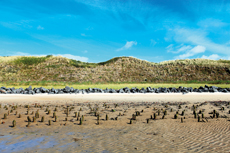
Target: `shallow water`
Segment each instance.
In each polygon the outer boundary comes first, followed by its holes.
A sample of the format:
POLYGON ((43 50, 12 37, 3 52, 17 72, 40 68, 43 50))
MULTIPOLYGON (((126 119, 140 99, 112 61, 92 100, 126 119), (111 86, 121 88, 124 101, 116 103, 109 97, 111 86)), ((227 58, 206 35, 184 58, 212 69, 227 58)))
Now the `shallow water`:
POLYGON ((19 139, 16 138, 20 135, 4 135, 6 136, 1 136, 0 147, 0 152, 3 153, 16 152, 25 150, 29 151, 28 150, 37 148, 44 149, 52 147, 58 144, 53 137, 44 136, 32 139, 21 141, 24 139, 28 139, 28 136, 25 136, 19 139), (43 144, 42 142, 47 142, 43 144))

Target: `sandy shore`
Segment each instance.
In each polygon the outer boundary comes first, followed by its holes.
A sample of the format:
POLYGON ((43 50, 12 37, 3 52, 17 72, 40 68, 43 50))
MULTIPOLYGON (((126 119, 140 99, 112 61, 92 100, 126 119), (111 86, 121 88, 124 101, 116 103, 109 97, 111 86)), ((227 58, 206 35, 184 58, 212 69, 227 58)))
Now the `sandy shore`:
POLYGON ((135 94, 125 94, 127 93, 121 94, 110 94, 108 93, 104 94, 96 93, 92 93, 90 94, 62 94, 58 95, 42 94, 30 95, 8 94, 1 94, 0 97, 0 102, 5 103, 11 103, 34 102, 45 103, 54 101, 65 102, 69 101, 80 102, 117 102, 115 103, 124 102, 189 102, 193 103, 195 102, 216 101, 226 101, 230 100, 230 93, 189 93, 185 94, 179 93, 162 93, 158 94, 154 93, 142 94, 141 93, 135 94))
POLYGON ((229 153, 230 147, 230 112, 230 94, 218 93, 189 93, 184 95, 180 94, 87 94, 83 95, 79 94, 49 95, 0 95, 0 104, 2 104, 0 110, 0 153, 19 152, 61 152, 98 152, 102 153, 119 152, 176 152, 180 153, 195 152, 205 153, 224 152, 229 153), (35 112, 39 112, 39 117, 27 127, 28 123, 28 115, 31 119, 35 116, 35 112), (10 105, 3 105, 7 103, 10 104, 18 104, 17 108, 10 105), (16 121, 16 127, 12 127, 12 120, 16 121), (214 110, 220 115, 213 117, 214 110), (133 119, 137 111, 141 114, 133 119), (84 121, 80 126, 80 117, 84 121), (79 117, 74 116, 76 111, 79 115, 79 117), (44 123, 40 120, 44 116, 44 123), (194 109, 196 112, 196 118, 194 115, 194 109), (217 101, 215 102, 204 102, 206 101, 217 101), (29 109, 25 108, 30 104, 29 109), (4 119, 5 114, 9 115, 4 119), (198 116, 201 118, 198 123, 198 116), (53 117, 57 115, 57 120, 53 117), (170 102, 164 104, 161 102, 170 102), (105 118, 108 114, 108 120, 105 118), (51 121, 51 125, 47 124, 51 121), (174 117, 177 113, 177 118, 174 117), (132 124, 129 123, 132 119, 132 124), (38 106, 34 105, 36 102, 38 106), (67 109, 69 112, 67 116, 67 109))

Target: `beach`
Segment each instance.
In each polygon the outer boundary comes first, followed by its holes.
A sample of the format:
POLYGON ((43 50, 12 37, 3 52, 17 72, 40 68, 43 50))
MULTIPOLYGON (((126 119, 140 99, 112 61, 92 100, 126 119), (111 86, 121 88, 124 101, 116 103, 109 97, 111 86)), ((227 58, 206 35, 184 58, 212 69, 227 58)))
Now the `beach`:
POLYGON ((157 94, 93 94, 73 94, 51 95, 46 94, 32 95, 0 95, 0 102, 1 106, 0 113, 1 119, 0 130, 0 152, 6 153, 11 152, 101 152, 105 153, 110 152, 229 152, 230 148, 230 141, 229 100, 230 94, 226 93, 197 93, 179 94, 175 93, 157 94), (33 118, 36 112, 39 112, 39 117, 27 127, 28 123, 27 117, 33 118), (12 120, 16 120, 16 127, 12 127, 12 120), (4 119, 4 114, 9 112, 7 119, 4 119), (80 124, 80 118, 84 115, 82 124, 80 124), (45 117, 44 122, 40 122, 43 115, 45 117), (213 117, 213 110, 217 116, 213 117), (196 119, 194 115, 194 109, 196 112, 196 119), (55 122, 54 112, 57 117, 55 122), (76 116, 75 111, 78 115, 80 111, 79 117, 76 116), (198 123, 198 116, 201 118, 198 123), (134 114, 136 117, 132 119, 134 114), (49 119, 51 124, 49 125, 49 119))
POLYGON ((221 101, 219 100, 225 101, 230 100, 230 93, 188 93, 184 94, 180 93, 145 93, 147 94, 139 93, 134 93, 136 94, 130 93, 131 94, 125 93, 120 94, 118 93, 91 93, 89 94, 37 94, 33 95, 13 94, 0 94, 0 102, 15 103, 19 104, 24 103, 34 103, 32 102, 46 103, 49 101, 56 101, 54 102, 60 101, 60 103, 65 103, 66 101, 85 102, 113 102, 117 103, 124 102, 189 102, 193 103, 197 102, 214 101, 221 101))

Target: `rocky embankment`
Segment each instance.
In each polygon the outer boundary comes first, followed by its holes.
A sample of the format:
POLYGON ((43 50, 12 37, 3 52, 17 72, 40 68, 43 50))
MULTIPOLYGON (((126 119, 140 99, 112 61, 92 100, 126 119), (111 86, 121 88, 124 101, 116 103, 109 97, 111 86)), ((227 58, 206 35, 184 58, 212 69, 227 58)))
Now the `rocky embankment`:
POLYGON ((131 89, 127 87, 119 89, 107 89, 109 88, 103 89, 97 88, 79 89, 75 89, 72 87, 70 87, 66 86, 66 87, 62 89, 58 89, 50 88, 52 89, 47 89, 43 87, 37 88, 32 88, 30 85, 28 88, 24 89, 23 88, 15 89, 14 87, 10 88, 2 87, 0 89, 0 94, 42 94, 46 93, 51 94, 67 94, 71 93, 76 94, 97 93, 182 93, 197 92, 199 93, 208 92, 212 93, 217 92, 228 93, 230 92, 230 88, 224 88, 213 86, 209 86, 205 85, 204 87, 202 86, 198 87, 200 88, 185 87, 181 87, 181 86, 178 88, 173 87, 165 88, 160 87, 158 88, 150 88, 152 87, 143 88, 139 89, 135 87, 136 88, 131 88, 131 89))

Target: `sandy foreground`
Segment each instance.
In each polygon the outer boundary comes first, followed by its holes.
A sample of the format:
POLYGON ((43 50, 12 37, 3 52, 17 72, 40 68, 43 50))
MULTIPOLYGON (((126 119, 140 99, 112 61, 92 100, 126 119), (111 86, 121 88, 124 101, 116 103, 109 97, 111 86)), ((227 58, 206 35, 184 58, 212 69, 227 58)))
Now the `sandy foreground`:
POLYGON ((102 153, 117 152, 180 152, 184 153, 191 152, 224 152, 228 153, 230 150, 230 116, 229 112, 230 108, 230 94, 222 93, 203 93, 171 94, 82 94, 47 95, 42 94, 38 95, 0 95, 0 102, 1 106, 0 111, 0 153, 19 152, 98 152, 102 153), (39 113, 39 117, 27 127, 28 123, 27 117, 33 118, 37 110, 39 113), (141 113, 130 124, 130 120, 137 111, 141 113), (220 115, 213 118, 213 110, 220 115), (16 120, 16 127, 12 127, 12 120, 16 120), (80 113, 79 117, 75 117, 75 112, 80 113), (14 105, 18 105, 16 109, 11 111, 14 105), (40 122, 43 115, 45 117, 44 122, 40 122), (10 114, 4 119, 4 113, 10 114), (80 118, 84 119, 80 126, 80 118), (29 109, 24 107, 29 104, 29 109), (178 111, 177 119, 174 118, 178 111), (196 110, 196 116, 192 113, 196 110), (198 116, 200 116, 200 122, 198 122, 198 116), (68 116, 65 112, 69 110, 68 116), (154 113, 157 115, 154 120, 154 113), (50 109, 50 114, 46 111, 50 109), (56 122, 54 116, 57 116, 56 122), (107 114, 108 120, 105 119, 107 114), (48 124, 50 119, 51 125, 48 124), (21 113, 21 118, 18 117, 21 113), (204 117, 202 119, 202 112, 204 117))

